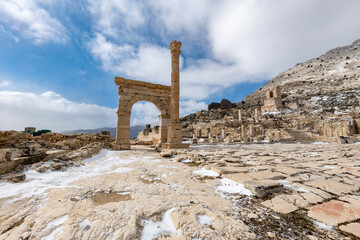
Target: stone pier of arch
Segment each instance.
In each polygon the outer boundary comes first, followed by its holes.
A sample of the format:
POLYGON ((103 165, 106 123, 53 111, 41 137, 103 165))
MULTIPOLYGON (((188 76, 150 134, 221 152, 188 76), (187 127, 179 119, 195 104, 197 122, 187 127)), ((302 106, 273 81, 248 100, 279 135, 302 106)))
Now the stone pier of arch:
POLYGON ((160 144, 163 148, 167 148, 171 149, 176 148, 188 148, 190 144, 182 144, 182 125, 179 118, 180 83, 179 59, 180 55, 181 42, 173 41, 170 45, 172 60, 171 83, 171 87, 166 85, 156 84, 140 81, 122 78, 120 77, 115 77, 115 82, 118 87, 119 101, 118 112, 117 110, 118 119, 116 137, 116 144, 113 148, 116 150, 123 150, 130 149, 130 122, 131 108, 136 102, 143 101, 148 101, 154 104, 158 109, 160 113, 159 118, 160 144))

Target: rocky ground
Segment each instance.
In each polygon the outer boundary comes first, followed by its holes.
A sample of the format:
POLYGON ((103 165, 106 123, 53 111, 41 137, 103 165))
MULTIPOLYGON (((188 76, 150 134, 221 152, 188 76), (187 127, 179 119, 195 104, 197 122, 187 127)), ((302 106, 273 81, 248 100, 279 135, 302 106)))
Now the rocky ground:
POLYGON ((103 149, 98 155, 83 161, 83 165, 75 165, 61 170, 39 172, 30 168, 25 168, 26 179, 22 182, 15 183, 2 180, 0 184, 0 239, 355 239, 360 236, 360 192, 360 150, 357 144, 342 145, 334 144, 240 144, 227 145, 195 145, 188 150, 160 153, 137 145, 134 150, 114 152, 103 149))

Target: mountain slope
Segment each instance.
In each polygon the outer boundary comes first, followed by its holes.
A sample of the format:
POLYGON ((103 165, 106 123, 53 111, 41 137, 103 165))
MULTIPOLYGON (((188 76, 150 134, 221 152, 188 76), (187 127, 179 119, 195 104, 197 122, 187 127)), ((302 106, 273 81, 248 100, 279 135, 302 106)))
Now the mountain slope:
MULTIPOLYGON (((71 130, 60 132, 63 134, 67 135, 76 134, 80 134, 80 133, 84 134, 88 134, 99 133, 102 131, 109 131, 112 137, 113 136, 115 139, 116 135, 116 128, 106 127, 102 128, 94 129, 83 129, 71 130)), ((139 132, 145 129, 145 126, 139 125, 134 126, 130 127, 130 139, 132 139, 137 136, 139 132)))
MULTIPOLYGON (((283 97, 288 99, 291 98, 300 98, 318 95, 332 95, 341 92, 351 92, 354 97, 358 95, 360 87, 360 39, 355 41, 352 45, 336 48, 317 58, 312 59, 303 63, 298 63, 297 65, 290 69, 281 73, 269 81, 263 86, 245 98, 245 103, 250 106, 253 106, 260 103, 262 104, 266 94, 266 91, 276 86, 280 86, 283 97)), ((349 97, 350 105, 357 104, 357 101, 353 97, 349 97)))

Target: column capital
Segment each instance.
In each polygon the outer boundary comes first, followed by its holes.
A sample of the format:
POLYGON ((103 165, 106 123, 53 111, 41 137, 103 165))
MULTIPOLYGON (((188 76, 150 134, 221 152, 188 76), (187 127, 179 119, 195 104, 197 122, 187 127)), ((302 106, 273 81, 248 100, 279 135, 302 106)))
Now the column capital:
POLYGON ((170 43, 170 47, 171 53, 172 55, 176 55, 179 56, 181 52, 180 49, 182 44, 180 44, 182 43, 177 41, 173 41, 170 43))

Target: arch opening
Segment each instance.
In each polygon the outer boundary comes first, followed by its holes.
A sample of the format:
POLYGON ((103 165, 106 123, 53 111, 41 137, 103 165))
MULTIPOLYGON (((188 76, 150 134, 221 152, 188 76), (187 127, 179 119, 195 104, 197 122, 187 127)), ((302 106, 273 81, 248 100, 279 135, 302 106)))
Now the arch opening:
MULTIPOLYGON (((140 101, 133 104, 131 108, 130 119, 130 141, 132 145, 136 144, 137 145, 155 145, 161 142, 160 135, 160 125, 161 121, 160 116, 161 111, 154 103, 147 101, 140 101)), ((166 139, 162 139, 163 142, 166 139)))

